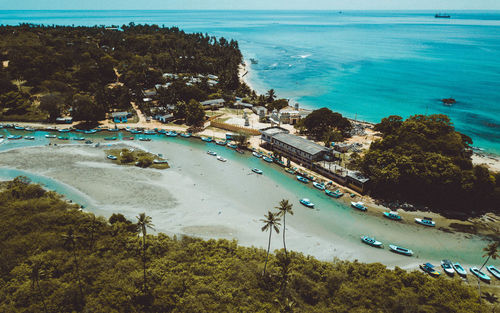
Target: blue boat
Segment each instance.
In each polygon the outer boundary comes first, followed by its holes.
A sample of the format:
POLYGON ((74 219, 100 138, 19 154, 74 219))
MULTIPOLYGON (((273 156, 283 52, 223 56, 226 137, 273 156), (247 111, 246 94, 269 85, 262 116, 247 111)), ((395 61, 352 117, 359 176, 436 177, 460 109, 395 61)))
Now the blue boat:
POLYGON ((210 137, 202 137, 201 140, 205 142, 211 142, 214 140, 210 137))
POLYGON ((24 130, 25 128, 26 127, 18 126, 14 126, 14 129, 17 130, 24 130))
POLYGON ((227 144, 228 147, 234 149, 238 148, 237 147, 237 145, 233 144, 227 144))
POLYGON ((175 131, 169 131, 171 132, 167 132, 166 135, 169 137, 177 137, 178 133, 175 131))
POLYGON ((457 273, 458 274, 463 277, 465 277, 467 276, 467 272, 466 271, 460 264, 461 263, 456 262, 454 264, 453 262, 453 267, 457 273))
POLYGON ((435 222, 430 218, 424 217, 423 219, 419 218, 415 218, 415 222, 422 225, 431 227, 435 227, 435 222))
POLYGON ((369 245, 374 247, 381 248, 383 244, 382 243, 382 242, 375 240, 376 239, 368 236, 361 236, 360 238, 362 242, 369 245))
POLYGON ((262 159, 267 162, 270 163, 274 162, 273 161, 273 159, 267 156, 263 156, 262 159))
POLYGON ((495 266, 491 265, 489 266, 487 266, 487 270, 495 277, 498 279, 500 279, 500 270, 498 270, 495 266))
POLYGON ((142 131, 134 129, 130 130, 130 133, 133 134, 141 134, 142 132, 142 131))
POLYGON ((112 141, 117 140, 117 137, 105 137, 104 140, 108 141, 112 141))
POLYGON ((338 190, 337 190, 333 192, 327 189, 325 189, 325 193, 329 196, 337 199, 343 196, 343 193, 338 190))
POLYGON ((352 207, 362 211, 367 211, 367 209, 362 202, 351 202, 351 205, 352 207))
POLYGON ((78 141, 83 141, 86 139, 83 137, 76 137, 74 138, 73 139, 73 140, 78 141))
POLYGON ((295 177, 297 178, 297 180, 303 183, 307 183, 305 184, 309 183, 309 180, 307 178, 300 176, 295 177))
POLYGON ((141 141, 151 141, 151 138, 146 138, 142 137, 137 140, 141 141))
POLYGON ((89 130, 85 130, 84 133, 87 134, 92 134, 97 133, 97 130, 93 129, 89 130))
POLYGON ((156 131, 152 130, 145 130, 143 133, 146 135, 155 135, 156 133, 156 131))
POLYGON ((228 143, 225 141, 216 141, 215 143, 218 145, 224 146, 228 143))
POLYGON ((482 280, 489 283, 491 280, 489 276, 483 272, 481 271, 476 267, 471 267, 470 270, 470 272, 480 279, 481 280, 482 280))
POLYGON ((409 249, 401 247, 394 245, 389 245, 390 250, 396 253, 408 256, 412 256, 413 255, 413 251, 409 249))
POLYGON ((252 154, 253 156, 258 158, 262 158, 262 154, 259 153, 254 151, 253 153, 252 151, 252 154))
POLYGON ((189 138, 193 135, 190 133, 181 133, 180 136, 185 138, 189 138))
POLYGON ((69 140, 69 137, 58 136, 57 139, 62 140, 69 140))
POLYGON ((439 273, 436 269, 435 271, 435 266, 430 263, 427 263, 419 265, 420 269, 427 273, 431 276, 436 277, 440 276, 440 271, 439 273))
POLYGON ((392 220, 401 220, 401 216, 399 216, 397 212, 392 212, 392 211, 390 212, 383 212, 383 215, 387 218, 391 219, 392 220))
POLYGON ((62 133, 66 133, 70 132, 70 129, 59 129, 58 132, 62 133))
POLYGON ((263 171, 259 169, 255 168, 254 169, 253 167, 252 172, 259 174, 263 174, 263 171))
POLYGON ((312 203, 309 199, 305 198, 304 198, 300 200, 300 203, 305 206, 310 208, 314 208, 314 203, 312 203))
POLYGON ((158 132, 156 133, 161 134, 167 134, 167 131, 163 129, 161 129, 156 131, 158 132))
POLYGON ((448 260, 445 259, 441 261, 441 266, 446 274, 451 275, 449 276, 454 276, 455 270, 454 270, 452 262, 448 260))
POLYGON ((117 157, 113 155, 108 155, 107 158, 111 160, 117 160, 117 157))
POLYGON ((313 186, 318 189, 323 191, 324 189, 325 191, 325 187, 324 184, 316 182, 313 182, 313 186))

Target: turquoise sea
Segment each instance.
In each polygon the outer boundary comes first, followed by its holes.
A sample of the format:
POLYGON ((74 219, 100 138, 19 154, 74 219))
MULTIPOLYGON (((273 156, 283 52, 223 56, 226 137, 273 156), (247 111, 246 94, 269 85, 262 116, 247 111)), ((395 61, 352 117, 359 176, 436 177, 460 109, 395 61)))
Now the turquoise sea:
POLYGON ((259 63, 251 66, 249 79, 254 88, 261 92, 274 87, 280 97, 289 98, 308 108, 328 107, 349 117, 375 122, 388 115, 396 114, 405 117, 415 114, 443 113, 450 116, 458 130, 472 137, 475 145, 495 154, 500 154, 500 12, 450 12, 452 19, 436 19, 433 12, 412 12, 352 11, 342 12, 318 11, 0 11, 0 24, 36 23, 66 25, 120 25, 130 23, 152 23, 168 26, 177 26, 188 32, 199 32, 236 39, 246 59, 255 58, 259 63), (458 102, 450 108, 441 104, 438 99, 454 97, 458 102))

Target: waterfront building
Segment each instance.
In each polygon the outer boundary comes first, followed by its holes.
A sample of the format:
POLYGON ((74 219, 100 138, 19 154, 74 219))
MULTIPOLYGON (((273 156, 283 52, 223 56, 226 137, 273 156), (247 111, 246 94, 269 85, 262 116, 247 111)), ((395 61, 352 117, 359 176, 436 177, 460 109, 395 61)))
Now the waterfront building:
POLYGON ((201 106, 202 105, 204 109, 215 109, 224 107, 225 101, 224 99, 212 99, 214 100, 209 100, 201 102, 201 106))

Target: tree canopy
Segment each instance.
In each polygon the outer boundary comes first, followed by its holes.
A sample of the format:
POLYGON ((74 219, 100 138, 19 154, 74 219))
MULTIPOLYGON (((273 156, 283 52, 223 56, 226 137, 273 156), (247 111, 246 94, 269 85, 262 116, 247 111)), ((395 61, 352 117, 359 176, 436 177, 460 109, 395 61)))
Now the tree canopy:
POLYGON ((345 137, 349 137, 349 133, 352 127, 350 121, 344 117, 339 113, 333 112, 329 109, 325 107, 314 111, 310 114, 301 122, 299 126, 304 126, 306 130, 307 134, 311 135, 317 140, 324 140, 325 135, 329 134, 332 130, 336 130, 340 132, 345 137))

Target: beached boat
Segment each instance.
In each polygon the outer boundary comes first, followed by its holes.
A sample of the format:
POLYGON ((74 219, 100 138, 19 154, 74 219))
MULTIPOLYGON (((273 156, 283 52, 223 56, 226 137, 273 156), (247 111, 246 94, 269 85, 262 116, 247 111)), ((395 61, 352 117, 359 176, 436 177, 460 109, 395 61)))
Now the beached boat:
POLYGON ((430 263, 427 263, 419 265, 420 269, 432 276, 435 277, 441 276, 440 275, 440 271, 439 273, 436 269, 435 271, 435 266, 430 263))
POLYGON ((201 140, 205 142, 211 142, 214 140, 210 137, 201 137, 201 140))
POLYGON ((107 158, 111 160, 117 160, 117 157, 113 155, 108 155, 107 158))
POLYGON ((393 252, 404 255, 408 256, 412 256, 413 255, 413 251, 409 249, 401 247, 394 245, 389 245, 390 250, 393 252))
POLYGON ((129 131, 131 132, 129 133, 134 134, 142 134, 142 131, 140 130, 133 129, 129 131))
POLYGON ((435 226, 435 222, 430 218, 424 217, 423 219, 419 218, 415 218, 415 222, 422 225, 426 226, 433 227, 435 226))
POLYGON ((253 167, 252 172, 259 174, 263 174, 263 171, 259 169, 255 168, 254 169, 253 167))
POLYGON ((262 156, 260 153, 256 152, 252 152, 252 154, 254 157, 261 158, 262 156))
POLYGON ((500 279, 500 270, 498 270, 495 266, 491 265, 489 266, 487 266, 487 270, 495 277, 498 279, 500 279))
POLYGON ((351 202, 351 205, 352 207, 362 211, 367 211, 367 209, 365 205, 364 207, 364 203, 360 202, 351 202))
POLYGON ((139 138, 139 141, 151 141, 151 138, 148 138, 143 137, 139 138))
POLYGON ((69 140, 69 137, 58 136, 57 139, 62 140, 69 140))
POLYGON ((295 174, 296 170, 295 170, 291 168, 285 168, 285 171, 290 174, 295 174))
POLYGON ((441 266, 446 274, 451 275, 449 276, 454 276, 455 270, 453 269, 453 265, 451 261, 445 259, 441 261, 441 266))
POLYGON ((267 156, 263 156, 262 159, 267 162, 270 163, 274 162, 273 161, 273 159, 267 156))
POLYGON ((85 144, 91 144, 94 143, 90 140, 87 140, 86 139, 85 144))
POLYGON ((181 133, 180 136, 185 138, 189 138, 193 135, 190 133, 181 133))
POLYGON ((59 129, 58 132, 62 133, 66 133, 70 132, 70 129, 59 129))
POLYGON ((121 139, 126 140, 134 140, 134 137, 124 137, 121 139))
POLYGON ((168 132, 165 134, 169 137, 177 137, 178 135, 179 134, 175 131, 171 131, 169 132, 168 132))
POLYGON ((284 167, 286 166, 284 162, 283 161, 276 158, 274 158, 274 162, 279 165, 279 166, 284 167))
POLYGON ((234 149, 236 149, 238 146, 234 144, 227 144, 227 147, 234 149))
POLYGON ((489 276, 483 272, 478 269, 477 267, 471 267, 470 270, 470 272, 480 279, 486 282, 490 282, 491 280, 489 276))
POLYGON ((217 156, 217 160, 218 160, 222 162, 226 162, 228 160, 226 159, 221 156, 217 156))
POLYGON ((331 191, 327 189, 325 189, 325 194, 331 197, 335 198, 339 198, 344 194, 338 190, 334 191, 331 191))
POLYGON ((313 186, 318 189, 323 191, 324 189, 325 191, 325 187, 323 183, 313 182, 313 186))
POLYGON ((302 176, 299 175, 295 178, 297 178, 297 180, 303 183, 307 183, 305 184, 309 183, 309 180, 306 178, 302 176))
POLYGON ((10 135, 6 138, 9 140, 17 140, 22 138, 22 136, 20 135, 10 135))
POLYGON ((33 140, 36 138, 32 136, 25 136, 24 139, 27 140, 33 140))
POLYGON ((93 134, 97 133, 97 130, 93 129, 89 129, 91 130, 86 130, 82 133, 87 134, 93 134))
POLYGON ((382 242, 375 240, 375 238, 367 236, 361 236, 360 238, 362 242, 369 245, 374 247, 381 248, 383 244, 382 243, 382 242))
POLYGON ((155 164, 168 164, 168 161, 166 160, 160 160, 156 159, 152 162, 155 164))
POLYGON ((401 216, 399 216, 397 212, 392 212, 393 211, 389 212, 383 212, 383 215, 387 218, 393 220, 401 220, 401 216))
POLYGON ((213 151, 207 151, 207 155, 208 154, 212 156, 217 156, 217 153, 213 151))
POLYGON ((225 141, 216 141, 214 142, 218 145, 224 146, 228 143, 225 141))
POLYGON ((83 141, 86 139, 83 137, 75 137, 71 139, 74 139, 72 140, 79 141, 83 141))
POLYGON ((158 131, 157 129, 157 133, 160 134, 167 134, 167 131, 163 129, 159 129, 158 131))
POLYGON ((32 131, 30 132, 35 131, 35 128, 30 127, 26 127, 25 130, 26 131, 32 131))
POLYGON ((310 208, 314 208, 314 203, 312 203, 309 199, 305 198, 304 198, 300 200, 300 203, 305 206, 310 208))
POLYGON ((44 138, 57 138, 57 136, 56 135, 48 134, 44 136, 46 137, 44 138))
POLYGON ((117 137, 105 137, 104 140, 108 141, 112 141, 117 140, 117 137))
POLYGON ((22 126, 14 126, 14 129, 17 130, 23 130, 26 128, 22 126))
POLYGON ((236 148, 235 151, 241 154, 244 154, 244 151, 242 149, 238 148, 236 148))
POLYGON ((461 263, 456 262, 452 264, 452 265, 454 269, 457 273, 459 275, 463 277, 465 277, 467 276, 467 272, 466 271, 460 264, 461 263))
POLYGON ((156 131, 152 130, 146 130, 142 133, 144 133, 144 135, 155 135, 156 133, 156 131))

